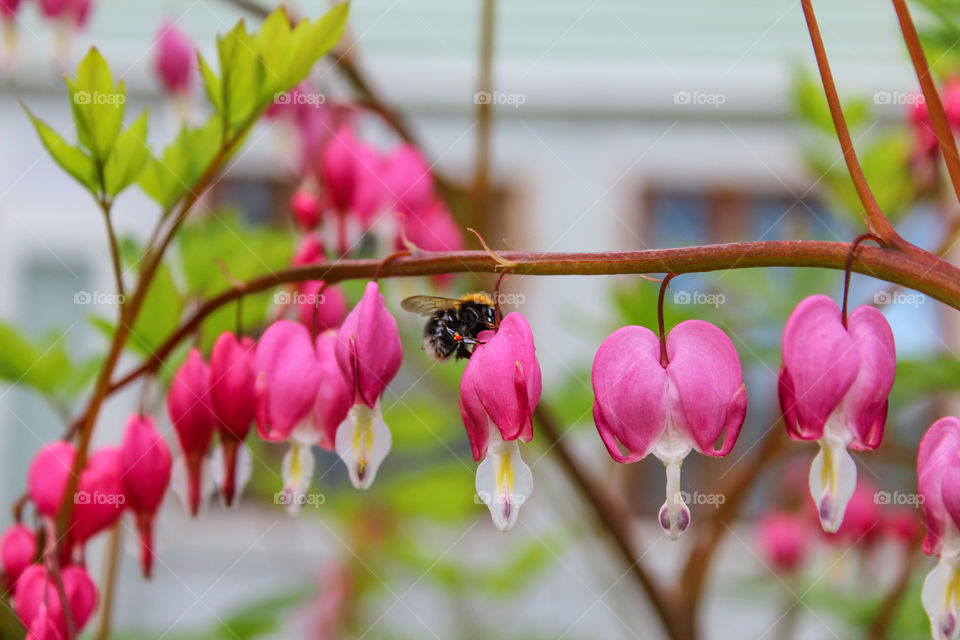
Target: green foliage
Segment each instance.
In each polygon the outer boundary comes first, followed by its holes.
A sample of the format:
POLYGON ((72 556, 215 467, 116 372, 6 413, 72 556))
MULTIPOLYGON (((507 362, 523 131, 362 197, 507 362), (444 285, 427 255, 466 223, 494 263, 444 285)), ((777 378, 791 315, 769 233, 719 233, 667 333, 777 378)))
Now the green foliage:
POLYGON ((107 196, 113 198, 129 186, 134 183, 143 170, 149 155, 149 149, 146 143, 147 133, 147 111, 144 111, 134 123, 120 134, 108 157, 104 166, 104 189, 107 196))
POLYGON ((915 0, 915 3, 926 10, 918 26, 920 37, 928 60, 933 72, 941 78, 946 78, 957 73, 960 68, 960 51, 957 51, 956 43, 960 38, 960 3, 955 0, 915 0))
POLYGON ((150 154, 146 160, 144 169, 139 179, 139 184, 142 190, 166 210, 172 208, 198 181, 215 159, 221 148, 222 132, 220 120, 215 116, 210 118, 202 125, 193 127, 184 125, 175 139, 166 146, 159 157, 150 154))
POLYGON ((72 362, 67 352, 67 345, 62 332, 52 331, 37 339, 31 339, 9 324, 0 322, 0 381, 32 388, 56 405, 62 404, 82 391, 95 373, 98 360, 89 360, 77 363, 72 362))
POLYGON ((289 91, 304 79, 317 60, 333 48, 342 35, 348 13, 348 4, 344 3, 336 6, 318 20, 304 19, 292 28, 284 9, 275 10, 265 21, 258 33, 249 33, 242 19, 229 33, 218 38, 217 47, 220 76, 216 74, 211 66, 202 56, 198 56, 206 93, 220 120, 224 141, 243 135, 248 127, 270 104, 278 93, 289 91))
MULTIPOLYGON (((247 280, 285 268, 291 261, 293 239, 288 232, 275 229, 254 228, 246 224, 234 213, 220 211, 200 218, 193 223, 185 225, 178 236, 177 249, 178 257, 177 270, 183 280, 187 297, 198 299, 208 298, 232 286, 224 272, 224 267, 233 279, 247 280)), ((242 302, 242 327, 247 331, 256 331, 266 323, 268 313, 273 306, 274 291, 267 291, 245 297, 242 302)), ((236 303, 223 307, 211 314, 203 323, 201 329, 201 344, 207 349, 222 331, 236 329, 236 303)))
POLYGON ((55 161, 89 191, 95 197, 113 198, 134 182, 143 167, 146 154, 147 121, 145 112, 127 129, 121 133, 126 101, 126 93, 123 81, 115 83, 107 63, 96 48, 91 48, 80 64, 75 78, 65 78, 78 140, 78 145, 70 144, 58 133, 24 107, 34 126, 42 143, 55 161))
MULTIPOLYGON (((843 215, 858 228, 863 225, 861 215, 863 208, 843 160, 826 99, 818 78, 812 72, 798 67, 794 74, 791 96, 795 113, 799 121, 807 126, 810 134, 803 155, 811 173, 824 189, 832 211, 843 215)), ((844 102, 843 107, 846 122, 856 143, 858 153, 864 173, 878 203, 888 218, 895 221, 905 213, 914 202, 915 190, 908 164, 911 145, 908 132, 904 127, 874 132, 875 118, 867 98, 858 97, 844 102)))

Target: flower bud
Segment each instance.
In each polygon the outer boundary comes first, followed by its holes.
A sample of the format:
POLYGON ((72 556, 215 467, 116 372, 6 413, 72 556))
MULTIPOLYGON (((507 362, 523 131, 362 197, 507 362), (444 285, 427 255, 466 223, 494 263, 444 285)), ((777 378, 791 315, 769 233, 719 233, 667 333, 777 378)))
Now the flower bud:
POLYGON ((12 588, 23 571, 37 560, 38 546, 36 536, 32 530, 23 524, 14 524, 6 530, 0 540, 0 561, 6 581, 6 589, 12 588))
POLYGON ((321 216, 321 211, 319 199, 311 190, 304 188, 300 188, 295 191, 291 197, 290 202, 290 208, 292 216, 298 228, 304 231, 309 231, 315 228, 319 224, 321 216))
MULTIPOLYGON (((27 629, 29 638, 40 640, 57 640, 67 637, 67 621, 57 585, 45 566, 37 564, 30 567, 23 573, 15 588, 14 599, 14 608, 21 621, 27 629)), ((61 579, 68 606, 77 632, 79 633, 90 619, 97 607, 98 595, 96 586, 85 569, 79 566, 67 566, 61 570, 61 579)))
POLYGON ((211 354, 210 366, 211 388, 210 394, 217 420, 217 425, 224 462, 223 476, 220 480, 221 494, 226 505, 231 507, 236 492, 243 487, 237 487, 237 456, 254 421, 256 410, 255 383, 255 346, 252 338, 246 337, 238 339, 232 332, 224 332, 218 338, 211 354))
POLYGON ((156 38, 154 64, 154 69, 164 88, 168 93, 176 95, 183 95, 189 92, 193 81, 193 74, 195 63, 196 49, 188 37, 173 20, 166 20, 161 25, 156 38))
POLYGON ((29 467, 27 481, 29 495, 39 513, 49 518, 55 518, 58 512, 71 475, 75 452, 73 445, 64 441, 57 441, 46 445, 36 454, 29 467))
POLYGON ((171 383, 167 398, 167 409, 177 435, 183 455, 182 463, 186 477, 186 502, 191 516, 197 515, 206 492, 203 481, 203 463, 210 446, 217 421, 211 405, 209 368, 196 348, 191 348, 185 362, 176 373, 171 383))
POLYGON ((171 479, 172 459, 167 443, 156 429, 152 417, 133 414, 128 420, 121 448, 122 481, 128 502, 133 511, 141 542, 141 567, 145 578, 151 577, 153 558, 153 524, 156 513, 160 507, 171 479))

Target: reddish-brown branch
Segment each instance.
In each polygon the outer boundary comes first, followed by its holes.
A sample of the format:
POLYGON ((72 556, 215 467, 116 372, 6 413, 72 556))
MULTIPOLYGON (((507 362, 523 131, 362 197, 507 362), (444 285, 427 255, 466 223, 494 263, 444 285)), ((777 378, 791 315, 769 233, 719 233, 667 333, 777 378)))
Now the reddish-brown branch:
POLYGON ((932 76, 914 24, 907 6, 904 0, 892 0, 908 51, 918 78, 927 108, 947 169, 956 196, 960 201, 960 155, 939 94, 932 76))
POLYGON ((826 97, 848 171, 863 205, 871 227, 884 241, 889 246, 902 249, 910 247, 909 243, 902 239, 884 215, 870 189, 857 156, 845 119, 815 14, 810 0, 802 0, 802 5, 826 97))
MULTIPOLYGON (((699 246, 661 250, 585 253, 502 253, 495 257, 484 251, 423 253, 393 258, 387 265, 381 260, 343 260, 288 269, 253 279, 242 286, 228 289, 202 304, 155 352, 154 357, 109 387, 111 393, 143 374, 155 370, 182 340, 190 335, 209 314, 243 296, 288 283, 316 280, 332 283, 349 279, 380 277, 424 276, 458 272, 495 273, 503 268, 497 258, 512 262, 511 273, 519 275, 594 275, 701 272, 737 268, 783 266, 830 268, 840 270, 846 268, 849 243, 804 241, 773 241, 699 246)), ((872 247, 861 247, 852 270, 922 292, 960 310, 960 269, 926 254, 903 253, 872 247)))

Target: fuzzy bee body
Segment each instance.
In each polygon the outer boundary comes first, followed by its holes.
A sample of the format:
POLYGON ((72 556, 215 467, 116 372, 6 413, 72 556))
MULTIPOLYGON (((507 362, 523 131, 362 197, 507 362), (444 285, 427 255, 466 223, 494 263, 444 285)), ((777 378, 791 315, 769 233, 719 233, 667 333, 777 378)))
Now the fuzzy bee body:
POLYGON ((444 360, 455 354, 458 359, 469 358, 477 341, 477 336, 483 331, 496 329, 495 310, 491 299, 485 293, 473 293, 455 299, 431 296, 412 296, 402 301, 402 306, 405 310, 429 316, 423 332, 423 348, 430 356, 439 361, 444 360))

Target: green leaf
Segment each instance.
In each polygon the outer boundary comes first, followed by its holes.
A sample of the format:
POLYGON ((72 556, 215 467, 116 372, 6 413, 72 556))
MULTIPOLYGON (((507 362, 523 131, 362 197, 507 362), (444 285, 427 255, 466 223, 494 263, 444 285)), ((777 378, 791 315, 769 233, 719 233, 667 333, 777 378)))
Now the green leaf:
POLYGON ((230 32, 219 38, 217 43, 221 73, 222 93, 221 116, 225 125, 223 134, 230 136, 238 131, 255 113, 260 105, 260 95, 265 72, 264 65, 255 48, 254 41, 246 30, 244 21, 240 20, 230 32))
POLYGON ((72 377, 72 368, 61 333, 51 334, 41 341, 33 342, 11 325, 0 323, 0 379, 11 383, 29 386, 48 394, 53 394, 72 377))
POLYGON ((221 147, 220 119, 213 115, 205 124, 199 127, 183 127, 175 140, 166 147, 159 158, 151 154, 147 158, 145 167, 138 181, 145 193, 166 208, 171 207, 191 188, 208 168, 221 147))
POLYGON ((349 3, 343 3, 333 7, 329 12, 315 21, 304 20, 300 22, 291 34, 291 45, 290 58, 283 76, 283 82, 277 87, 277 91, 288 91, 301 82, 308 74, 317 60, 331 50, 341 38, 349 12, 349 3))
POLYGON ((136 180, 143 170, 150 153, 146 143, 147 131, 147 111, 144 111, 138 119, 119 136, 110 153, 105 164, 104 171, 105 191, 108 196, 114 197, 125 189, 136 180))
POLYGON ((215 110, 219 113, 222 108, 222 86, 219 78, 202 55, 198 52, 197 56, 200 68, 206 94, 215 110))
POLYGON ((96 195, 99 185, 95 162, 80 149, 67 143, 60 135, 40 119, 36 117, 24 105, 24 109, 30 118, 44 146, 53 158, 59 165, 92 193, 96 195))
POLYGON ((115 88, 109 66, 96 48, 92 47, 79 65, 75 82, 68 84, 75 107, 74 114, 78 119, 78 130, 89 132, 85 139, 81 137, 81 143, 86 145, 96 158, 105 160, 121 129, 126 98, 124 83, 120 81, 115 88))

